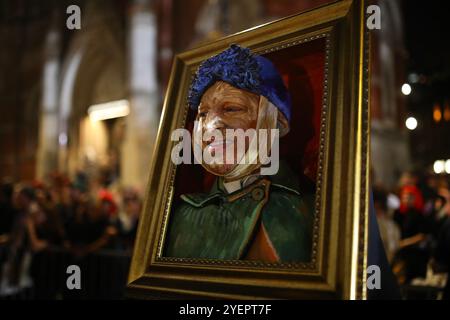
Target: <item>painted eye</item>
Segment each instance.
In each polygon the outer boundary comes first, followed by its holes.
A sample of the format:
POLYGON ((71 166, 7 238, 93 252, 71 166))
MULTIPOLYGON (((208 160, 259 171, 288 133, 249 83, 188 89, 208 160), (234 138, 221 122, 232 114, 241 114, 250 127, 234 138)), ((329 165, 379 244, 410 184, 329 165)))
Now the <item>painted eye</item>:
POLYGON ((238 112, 243 110, 243 108, 238 106, 228 106, 226 107, 225 108, 225 112, 238 112))
POLYGON ((199 118, 203 118, 207 116, 208 112, 204 111, 205 112, 199 112, 198 114, 199 118))

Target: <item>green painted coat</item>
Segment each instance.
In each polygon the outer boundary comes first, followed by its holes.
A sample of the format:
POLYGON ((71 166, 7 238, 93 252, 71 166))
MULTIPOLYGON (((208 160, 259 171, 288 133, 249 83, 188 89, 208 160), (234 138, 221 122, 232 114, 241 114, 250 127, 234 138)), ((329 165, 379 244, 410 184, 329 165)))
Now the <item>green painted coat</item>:
POLYGON ((165 256, 187 258, 226 259, 231 260, 244 259, 257 231, 262 223, 273 247, 281 262, 308 262, 311 256, 312 240, 312 229, 314 210, 314 194, 301 193, 297 180, 286 166, 281 166, 277 175, 262 177, 245 188, 229 194, 224 188, 222 179, 218 178, 208 194, 196 194, 182 195, 182 204, 171 213, 169 229, 165 247, 165 256))

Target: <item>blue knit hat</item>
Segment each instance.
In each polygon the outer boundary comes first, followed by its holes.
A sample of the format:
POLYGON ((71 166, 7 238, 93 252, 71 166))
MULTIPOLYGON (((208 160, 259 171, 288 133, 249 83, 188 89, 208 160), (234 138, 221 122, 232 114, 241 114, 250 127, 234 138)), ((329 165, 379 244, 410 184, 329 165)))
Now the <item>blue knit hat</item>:
POLYGON ((249 91, 258 95, 262 95, 275 105, 290 123, 291 117, 291 99, 288 91, 279 73, 271 61, 264 57, 252 54, 248 48, 244 48, 237 45, 231 45, 229 48, 217 55, 206 60, 199 66, 190 89, 188 99, 189 105, 193 110, 197 110, 202 96, 208 88, 218 81, 223 81, 237 88, 249 91))

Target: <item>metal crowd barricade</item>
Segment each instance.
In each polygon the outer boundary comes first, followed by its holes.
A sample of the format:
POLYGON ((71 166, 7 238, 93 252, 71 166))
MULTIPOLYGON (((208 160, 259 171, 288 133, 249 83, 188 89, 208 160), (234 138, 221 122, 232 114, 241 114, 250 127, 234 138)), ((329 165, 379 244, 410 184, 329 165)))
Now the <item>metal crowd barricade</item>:
MULTIPOLYGON (((81 257, 76 257, 67 250, 62 248, 54 247, 42 251, 33 255, 32 263, 28 271, 33 281, 32 287, 12 296, 2 296, 0 299, 123 299, 128 273, 129 266, 131 259, 131 252, 120 250, 104 250, 81 257), (80 267, 81 272, 80 276, 81 284, 81 289, 68 289, 67 284, 67 280, 71 273, 67 273, 67 268, 71 265, 76 265, 80 267)), ((3 266, 7 252, 5 247, 0 247, 0 265, 3 266)))

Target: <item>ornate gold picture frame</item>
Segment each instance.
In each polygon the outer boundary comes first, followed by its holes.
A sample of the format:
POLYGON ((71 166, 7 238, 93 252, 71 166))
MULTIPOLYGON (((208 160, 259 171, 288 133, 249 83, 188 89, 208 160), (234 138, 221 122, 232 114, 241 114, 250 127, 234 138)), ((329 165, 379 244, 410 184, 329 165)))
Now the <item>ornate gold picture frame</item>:
POLYGON ((299 299, 366 299, 366 285, 368 202, 369 143, 368 86, 368 37, 365 26, 365 1, 341 0, 316 9, 250 29, 177 55, 173 65, 152 163, 145 204, 136 241, 129 277, 128 296, 134 298, 232 298, 253 299, 276 298, 299 299), (173 203, 178 194, 177 185, 193 183, 181 178, 177 166, 171 162, 171 152, 174 144, 170 135, 176 128, 184 128, 191 117, 187 102, 188 89, 199 64, 206 59, 224 50, 232 44, 238 44, 249 48, 255 53, 276 61, 292 74, 298 71, 293 66, 299 61, 305 64, 307 70, 297 69, 310 82, 315 99, 308 119, 315 121, 313 137, 316 141, 315 148, 303 150, 314 150, 312 171, 315 182, 315 212, 313 228, 313 244, 311 261, 305 263, 267 263, 257 261, 200 259, 165 257, 163 248, 173 203))

